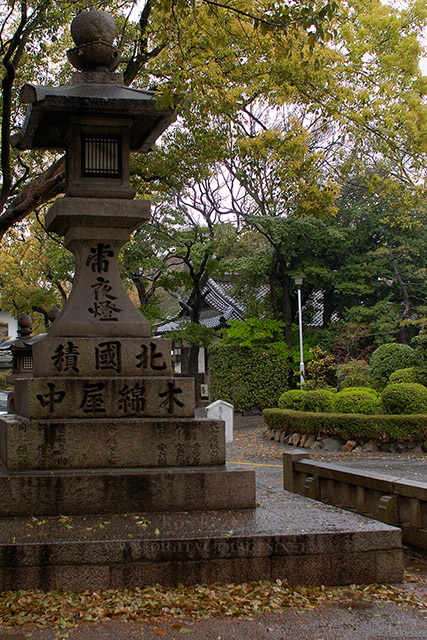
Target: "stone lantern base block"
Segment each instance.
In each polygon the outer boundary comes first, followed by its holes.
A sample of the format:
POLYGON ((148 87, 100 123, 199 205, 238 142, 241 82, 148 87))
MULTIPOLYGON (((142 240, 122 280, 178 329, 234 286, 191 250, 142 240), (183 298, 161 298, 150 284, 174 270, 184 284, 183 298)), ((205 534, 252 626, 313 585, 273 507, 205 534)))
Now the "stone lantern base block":
POLYGON ((128 419, 118 419, 41 421, 32 421, 9 415, 0 420, 0 463, 10 471, 28 470, 104 468, 184 467, 219 465, 225 464, 224 421, 201 419, 128 419))
POLYGON ((159 376, 149 377, 107 377, 87 378, 67 377, 15 378, 15 410, 18 415, 35 420, 56 420, 65 418, 69 419, 136 418, 157 417, 161 418, 194 417, 194 378, 179 378, 159 376))
POLYGON ((32 345, 32 354, 34 363, 33 374, 34 378, 43 377, 114 377, 119 375, 127 377, 144 376, 172 376, 171 355, 171 340, 155 338, 64 338, 53 338, 48 336, 32 345))
POLYGON ((255 472, 248 470, 231 470, 224 467, 198 467, 196 471, 190 468, 170 468, 166 470, 150 469, 145 470, 133 469, 78 471, 62 471, 0 472, 0 519, 7 516, 26 516, 30 517, 47 516, 78 516, 94 514, 118 514, 146 512, 255 509, 255 472))

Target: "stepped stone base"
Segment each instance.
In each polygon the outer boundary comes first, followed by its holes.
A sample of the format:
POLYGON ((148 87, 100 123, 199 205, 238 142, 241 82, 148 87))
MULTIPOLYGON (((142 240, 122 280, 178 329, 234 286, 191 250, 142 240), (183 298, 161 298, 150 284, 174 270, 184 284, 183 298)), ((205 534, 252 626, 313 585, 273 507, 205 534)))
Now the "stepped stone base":
POLYGON ((48 516, 96 514, 191 510, 250 509, 255 508, 255 476, 252 470, 230 470, 225 467, 198 467, 197 470, 179 468, 140 470, 127 469, 88 471, 62 471, 0 472, 0 517, 11 516, 48 516))
POLYGON ((225 463, 225 426, 223 421, 202 419, 124 419, 48 420, 31 421, 18 416, 8 415, 0 419, 0 461, 7 470, 14 471, 23 470, 104 468, 182 467, 221 465, 225 463))
POLYGON ((156 583, 167 585, 224 582, 247 582, 263 579, 282 579, 294 585, 340 584, 401 581, 403 577, 401 534, 399 529, 357 515, 276 490, 260 497, 262 506, 252 510, 158 513, 58 518, 0 518, 0 590, 32 589, 87 590, 128 588, 156 583))

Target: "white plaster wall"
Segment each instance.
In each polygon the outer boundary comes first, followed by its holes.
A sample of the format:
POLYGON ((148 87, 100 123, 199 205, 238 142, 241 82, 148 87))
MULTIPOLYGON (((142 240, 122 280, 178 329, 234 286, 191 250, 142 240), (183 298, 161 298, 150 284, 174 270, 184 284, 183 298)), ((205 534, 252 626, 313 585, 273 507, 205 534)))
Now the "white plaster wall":
POLYGON ((198 373, 204 373, 206 372, 205 365, 205 347, 200 346, 202 347, 199 347, 198 360, 198 373))
POLYGON ((10 337, 15 338, 17 335, 17 331, 18 327, 17 320, 11 316, 8 312, 2 311, 0 309, 0 323, 7 323, 8 325, 8 337, 10 337))

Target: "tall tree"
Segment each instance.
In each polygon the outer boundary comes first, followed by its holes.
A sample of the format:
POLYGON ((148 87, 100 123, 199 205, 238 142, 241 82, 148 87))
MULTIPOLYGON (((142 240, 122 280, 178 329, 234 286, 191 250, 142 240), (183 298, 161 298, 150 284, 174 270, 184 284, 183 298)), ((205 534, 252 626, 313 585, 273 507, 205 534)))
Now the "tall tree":
MULTIPOLYGON (((134 1, 112 3, 97 2, 94 7, 112 12, 117 16, 120 30, 118 40, 125 53, 122 66, 125 82, 146 86, 151 84, 160 89, 164 101, 171 101, 173 91, 183 97, 182 106, 192 100, 191 94, 197 91, 200 96, 210 83, 209 98, 204 108, 212 109, 214 95, 219 96, 219 86, 227 87, 228 103, 235 90, 234 104, 251 82, 242 60, 259 50, 258 42, 275 47, 275 39, 289 50, 291 37, 302 35, 312 44, 324 38, 326 31, 326 21, 331 18, 336 8, 336 0, 306 0, 296 7, 280 3, 240 1, 215 2, 211 0, 146 0, 136 23, 129 18, 136 5, 134 1)), ((1 159, 2 185, 0 204, 0 235, 34 209, 62 192, 64 185, 64 161, 49 154, 19 154, 12 138, 21 125, 23 112, 17 96, 17 80, 50 81, 66 80, 71 70, 69 65, 63 66, 64 50, 69 45, 68 24, 72 15, 86 8, 86 3, 78 0, 58 3, 53 0, 29 0, 21 3, 10 2, 1 17, 0 32, 0 49, 2 57, 2 136, 1 159)))

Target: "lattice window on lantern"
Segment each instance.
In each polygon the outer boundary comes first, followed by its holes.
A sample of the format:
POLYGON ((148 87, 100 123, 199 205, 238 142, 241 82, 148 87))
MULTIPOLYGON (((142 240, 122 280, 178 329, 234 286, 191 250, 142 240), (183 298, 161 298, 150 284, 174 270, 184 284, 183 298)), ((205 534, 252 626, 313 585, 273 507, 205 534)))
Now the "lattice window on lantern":
POLYGON ((26 370, 32 370, 33 368, 33 359, 31 355, 27 356, 26 354, 23 358, 23 369, 26 370))
POLYGON ((121 138, 118 136, 106 136, 82 135, 82 176, 87 177, 114 177, 119 178, 122 176, 121 155, 121 138))

